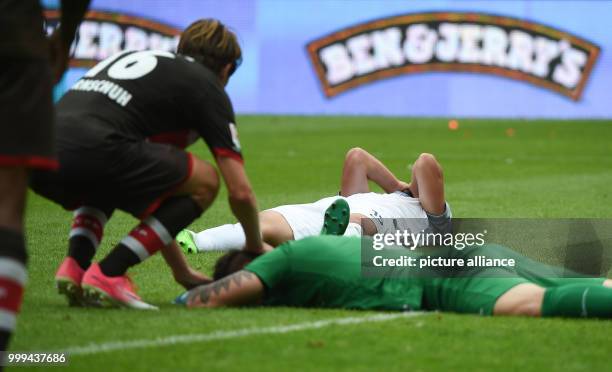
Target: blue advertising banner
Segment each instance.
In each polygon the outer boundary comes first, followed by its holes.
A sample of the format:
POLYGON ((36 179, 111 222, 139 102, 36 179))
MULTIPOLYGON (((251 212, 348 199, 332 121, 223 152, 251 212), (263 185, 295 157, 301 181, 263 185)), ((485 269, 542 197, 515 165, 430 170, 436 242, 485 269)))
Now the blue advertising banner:
MULTIPOLYGON (((75 44, 73 66, 59 89, 64 91, 98 61, 123 49, 158 49, 172 51, 183 28, 199 18, 218 18, 235 30, 243 48, 244 62, 227 87, 238 113, 267 114, 431 116, 440 117, 608 118, 612 118, 612 56, 612 31, 607 27, 612 1, 471 1, 267 0, 144 0, 138 1, 94 0, 87 20, 81 25, 79 38, 75 44)), ((56 1, 44 1, 51 28, 57 20, 56 1)))

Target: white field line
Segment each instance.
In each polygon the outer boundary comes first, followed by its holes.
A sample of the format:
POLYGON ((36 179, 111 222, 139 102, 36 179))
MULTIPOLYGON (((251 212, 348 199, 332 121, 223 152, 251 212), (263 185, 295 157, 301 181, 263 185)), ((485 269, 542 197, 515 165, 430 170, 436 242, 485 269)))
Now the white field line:
POLYGON ((209 333, 174 335, 149 339, 140 339, 99 343, 93 343, 83 346, 79 346, 69 347, 59 351, 68 353, 70 356, 98 354, 100 353, 157 347, 171 345, 195 343, 238 338, 255 335, 270 334, 282 334, 300 331, 323 328, 331 326, 339 326, 388 321, 400 318, 409 318, 426 314, 422 312, 406 312, 404 313, 387 313, 358 317, 348 317, 322 320, 279 326, 246 328, 234 330, 218 331, 209 333))

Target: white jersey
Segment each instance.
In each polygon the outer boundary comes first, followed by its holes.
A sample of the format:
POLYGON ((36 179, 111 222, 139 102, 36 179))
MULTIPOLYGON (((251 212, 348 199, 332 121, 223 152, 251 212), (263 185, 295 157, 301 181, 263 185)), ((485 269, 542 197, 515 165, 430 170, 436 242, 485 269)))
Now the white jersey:
POLYGON ((422 207, 418 199, 409 196, 408 194, 399 191, 387 194, 372 193, 374 192, 355 194, 345 198, 349 202, 351 214, 360 214, 370 219, 374 224, 379 233, 392 233, 399 229, 405 229, 411 232, 415 232, 425 230, 428 225, 428 217, 426 212, 422 207))
POLYGON ((355 194, 348 197, 334 196, 323 198, 313 203, 281 206, 270 209, 281 214, 293 230, 294 239, 299 239, 320 234, 323 224, 324 212, 335 199, 344 198, 348 203, 352 214, 361 214, 371 219, 375 224, 379 232, 384 232, 398 227, 389 225, 390 219, 413 219, 409 221, 422 221, 416 226, 412 226, 410 230, 417 229, 419 230, 427 226, 427 214, 417 198, 413 198, 402 192, 383 194, 371 192, 355 194))
POLYGON ((418 199, 411 197, 404 193, 400 192, 385 194, 371 192, 369 193, 363 193, 355 194, 345 198, 349 204, 351 213, 354 214, 360 214, 373 219, 380 218, 427 218, 427 214, 422 207, 418 199))

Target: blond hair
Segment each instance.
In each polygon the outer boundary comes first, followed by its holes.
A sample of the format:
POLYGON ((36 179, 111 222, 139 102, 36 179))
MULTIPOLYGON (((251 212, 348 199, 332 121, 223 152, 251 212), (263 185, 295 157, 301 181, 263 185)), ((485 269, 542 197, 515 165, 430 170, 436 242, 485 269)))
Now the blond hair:
POLYGON ((242 53, 236 35, 231 31, 222 23, 215 19, 202 19, 193 23, 185 29, 181 35, 177 50, 178 53, 192 57, 210 69, 217 74, 220 74, 222 69, 229 64, 233 64, 233 69, 237 68, 237 63, 241 59, 242 53))

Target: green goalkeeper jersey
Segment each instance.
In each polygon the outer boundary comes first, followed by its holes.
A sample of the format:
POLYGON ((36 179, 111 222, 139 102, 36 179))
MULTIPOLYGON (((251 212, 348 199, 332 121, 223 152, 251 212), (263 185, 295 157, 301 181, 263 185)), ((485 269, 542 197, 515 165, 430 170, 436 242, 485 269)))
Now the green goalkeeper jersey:
MULTIPOLYGON (((388 278, 364 278, 361 272, 361 240, 357 237, 315 236, 296 241, 291 241, 258 258, 244 268, 260 277, 266 288, 265 305, 362 309, 397 310, 417 310, 422 308, 423 287, 421 278, 407 278, 408 275, 392 275, 388 278)), ((410 270, 406 268, 392 268, 396 270, 410 270)))
POLYGON ((435 310, 492 315, 497 299, 514 286, 525 283, 532 283, 545 288, 572 284, 601 285, 605 279, 567 275, 567 271, 537 262, 500 245, 490 244, 480 247, 470 247, 460 251, 451 248, 426 248, 419 252, 403 249, 386 252, 385 257, 393 258, 402 255, 418 258, 420 254, 435 257, 468 259, 480 255, 492 258, 513 258, 516 262, 516 267, 477 267, 448 271, 436 269, 418 269, 414 267, 399 266, 386 268, 375 277, 367 277, 363 275, 361 239, 357 237, 317 236, 286 243, 250 263, 245 269, 260 277, 266 288, 264 305, 384 310, 435 310))

